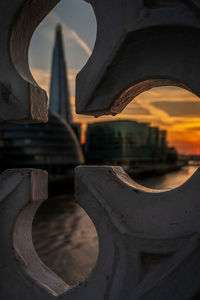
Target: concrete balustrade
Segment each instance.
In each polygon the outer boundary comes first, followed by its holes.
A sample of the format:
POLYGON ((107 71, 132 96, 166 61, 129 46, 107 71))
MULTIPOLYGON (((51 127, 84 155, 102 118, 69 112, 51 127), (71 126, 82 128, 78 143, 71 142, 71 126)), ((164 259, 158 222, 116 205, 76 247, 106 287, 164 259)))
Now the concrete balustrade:
POLYGON ((32 222, 36 211, 43 201, 47 199, 48 195, 48 177, 45 171, 26 169, 14 169, 3 172, 0 176, 0 253, 0 299, 18 300, 19 299, 50 299, 45 297, 45 294, 54 296, 62 292, 68 287, 54 274, 44 266, 35 252, 32 240, 32 222))
POLYGON ((34 31, 41 21, 48 13, 60 0, 53 0, 49 1, 41 0, 36 1, 20 0, 10 0, 6 1, 2 0, 0 6, 0 40, 1 40, 0 55, 0 119, 3 120, 21 121, 46 122, 48 118, 48 110, 47 95, 45 91, 40 88, 33 78, 30 72, 28 62, 28 51, 30 40, 34 31))
POLYGON ((89 277, 78 286, 71 288, 59 278, 42 263, 34 250, 32 242, 32 220, 38 208, 47 197, 47 174, 43 171, 26 169, 5 171, 0 177, 0 239, 1 243, 0 256, 1 281, 0 292, 1 299, 28 299, 61 299, 66 300, 87 299, 120 299, 173 299, 192 299, 199 292, 200 264, 200 216, 199 187, 200 175, 199 170, 182 186, 170 191, 161 191, 144 188, 131 180, 121 167, 89 167, 85 166, 76 168, 76 192, 77 202, 84 208, 95 224, 99 239, 99 257, 96 265, 89 277))
POLYGON ((199 195, 200 169, 183 185, 173 190, 162 191, 145 188, 137 184, 125 173, 121 167, 111 167, 105 166, 99 167, 83 166, 76 169, 76 191, 78 203, 84 208, 95 224, 99 239, 99 258, 96 266, 88 281, 87 288, 99 292, 95 295, 89 294, 81 299, 98 299, 129 300, 133 299, 158 300, 173 300, 200 299, 195 297, 200 291, 199 283, 200 279, 200 208, 199 195))
POLYGON ((199 76, 200 62, 199 54, 200 48, 200 5, 198 0, 192 1, 134 0, 123 0, 111 1, 104 0, 100 1, 96 0, 89 0, 92 6, 97 19, 97 36, 95 46, 92 55, 85 66, 78 75, 77 80, 76 103, 76 111, 81 114, 93 115, 98 116, 106 114, 115 115, 121 112, 126 106, 131 101, 138 95, 143 92, 154 87, 160 86, 173 85, 188 89, 199 96, 200 94, 199 76))
MULTIPOLYGON (((32 222, 37 209, 47 197, 47 174, 40 170, 26 169, 8 170, 0 175, 0 300, 48 300, 53 299, 66 300, 190 300, 200 299, 200 188, 200 174, 199 170, 183 185, 173 190, 159 191, 145 188, 132 181, 122 168, 105 166, 100 167, 90 166, 81 166, 76 169, 76 200, 86 211, 94 223, 97 230, 99 241, 99 255, 97 263, 89 277, 76 287, 72 288, 64 282, 41 262, 34 249, 32 238, 32 222)), ((200 96, 199 74, 200 60, 200 6, 198 0, 186 1, 166 1, 118 0, 114 1, 102 0, 90 0, 97 18, 98 26, 97 40, 92 56, 77 78, 77 95, 76 106, 79 113, 98 115, 119 113, 138 94, 153 87, 163 85, 177 85, 188 89, 200 96)), ((37 25, 59 1, 34 0, 30 1, 11 0, 0 2, 0 36, 1 40, 0 55, 0 119, 18 121, 47 121, 47 100, 46 93, 40 89, 31 76, 28 65, 28 48, 31 36, 37 25)))

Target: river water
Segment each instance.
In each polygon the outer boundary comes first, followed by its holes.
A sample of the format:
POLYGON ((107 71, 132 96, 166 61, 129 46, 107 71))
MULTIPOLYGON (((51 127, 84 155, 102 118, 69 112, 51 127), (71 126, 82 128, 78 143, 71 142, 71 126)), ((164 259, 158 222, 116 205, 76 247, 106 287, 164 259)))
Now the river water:
MULTIPOLYGON (((73 286, 83 280, 88 276, 96 262, 98 255, 98 240, 94 226, 92 222, 83 209, 75 203, 73 195, 64 195, 56 198, 48 199, 39 209, 34 221, 33 228, 33 239, 36 251, 43 262, 66 282, 70 285, 73 286)), ((186 166, 178 171, 169 173, 165 175, 137 180, 138 183, 150 188, 159 189, 173 188, 182 184, 196 171, 197 167, 195 166, 186 166)))
POLYGON ((171 189, 181 185, 182 184, 192 176, 192 175, 198 168, 197 166, 189 165, 187 166, 185 166, 178 171, 172 172, 169 173, 161 176, 157 176, 141 179, 137 179, 137 182, 147 187, 149 187, 155 189, 171 189))

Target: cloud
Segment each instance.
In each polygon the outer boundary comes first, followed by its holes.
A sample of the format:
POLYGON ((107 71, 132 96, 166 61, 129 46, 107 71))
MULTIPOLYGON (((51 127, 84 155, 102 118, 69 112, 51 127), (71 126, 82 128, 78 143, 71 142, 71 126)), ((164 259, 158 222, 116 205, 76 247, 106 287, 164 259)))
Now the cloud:
MULTIPOLYGON (((114 117, 110 116, 104 116, 94 119, 94 117, 74 115, 76 121, 89 123, 94 122, 108 121, 120 119, 126 119, 149 123, 153 126, 157 126, 167 131, 167 139, 170 146, 175 146, 180 153, 200 153, 200 148, 199 144, 200 138, 200 103, 198 97, 197 97, 188 91, 177 87, 163 87, 161 88, 155 88, 144 93, 135 98, 126 108, 122 113, 114 117)), ((73 104, 75 101, 73 98, 73 104)))
POLYGON ((76 69, 70 68, 69 70, 68 68, 67 75, 68 79, 68 83, 70 91, 70 96, 71 94, 74 98, 75 92, 75 86, 76 80, 76 76, 79 71, 80 70, 76 69))
POLYGON ((136 103, 132 103, 134 104, 130 105, 130 107, 128 107, 128 109, 122 114, 125 115, 125 113, 128 117, 128 114, 131 118, 134 115, 138 115, 149 116, 151 115, 148 109, 143 107, 140 105, 136 103))
POLYGON ((54 12, 53 12, 47 16, 41 24, 40 27, 40 31, 43 36, 51 42, 55 41, 54 40, 55 31, 55 27, 58 23, 62 24, 63 34, 64 40, 68 40, 67 41, 68 44, 77 45, 83 50, 88 57, 90 56, 92 52, 90 48, 84 40, 80 37, 76 31, 72 29, 64 23, 63 22, 61 18, 54 12))
POLYGON ((75 83, 77 72, 78 74, 79 70, 71 68, 67 70, 68 76, 68 81, 75 83))
MULTIPOLYGON (((39 69, 41 68, 36 68, 32 67, 31 70, 32 75, 35 80, 40 87, 47 91, 48 95, 49 93, 49 91, 51 74, 49 70, 39 69)), ((78 70, 69 68, 71 69, 68 69, 68 83, 72 90, 73 88, 74 90, 76 75, 78 72, 78 70)))
POLYGON ((200 137, 200 132, 198 128, 200 127, 200 103, 198 97, 186 90, 180 88, 174 87, 164 87, 160 88, 156 88, 146 92, 138 96, 134 101, 150 111, 151 116, 145 116, 146 121, 148 119, 152 126, 158 126, 162 129, 167 130, 167 138, 170 146, 175 146, 180 153, 196 153, 200 151, 199 143, 200 137))
POLYGON ((152 104, 156 107, 163 110, 169 115, 173 117, 179 117, 177 116, 188 117, 196 117, 200 116, 200 102, 196 101, 177 101, 171 102, 162 101, 158 102, 153 102, 152 104))
POLYGON ((39 86, 48 92, 49 88, 50 76, 50 72, 43 69, 35 68, 31 68, 31 72, 33 77, 39 86))
MULTIPOLYGON (((163 129, 167 130, 167 138, 170 146, 175 146, 180 153, 200 153, 200 148, 199 144, 200 138, 200 104, 199 99, 188 91, 179 88, 167 87, 163 88, 156 88, 141 94, 132 101, 122 113, 114 117, 112 116, 103 116, 96 119, 92 116, 77 115, 75 112, 75 97, 71 94, 71 103, 74 119, 75 122, 84 123, 84 124, 88 123, 124 119, 135 120, 139 122, 144 122, 149 123, 153 126, 157 126, 163 129)), ((49 88, 50 72, 44 70, 39 68, 33 68, 31 69, 33 76, 40 86, 46 90, 49 88)), ((76 75, 79 70, 73 69, 68 69, 68 75, 69 85, 74 88, 76 75)))

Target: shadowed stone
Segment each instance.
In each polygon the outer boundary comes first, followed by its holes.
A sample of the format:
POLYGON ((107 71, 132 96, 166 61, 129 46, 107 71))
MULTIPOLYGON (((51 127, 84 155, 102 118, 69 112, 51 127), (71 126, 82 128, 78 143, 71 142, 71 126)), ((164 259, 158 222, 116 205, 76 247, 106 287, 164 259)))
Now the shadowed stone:
POLYGON ((97 19, 97 37, 93 53, 85 66, 77 76, 76 109, 77 113, 92 115, 97 116, 105 114, 117 114, 121 112, 129 102, 142 92, 157 86, 175 85, 189 90, 199 96, 200 94, 199 76, 200 62, 200 6, 198 1, 190 1, 138 0, 134 1, 130 0, 116 0, 114 7, 112 1, 102 0, 89 0, 92 6, 97 19))
MULTIPOLYGON (((42 263, 36 253, 32 241, 32 223, 36 210, 47 197, 47 175, 44 171, 28 169, 8 170, 0 175, 0 300, 48 300, 52 299, 65 300, 173 300, 197 299, 200 292, 200 200, 200 169, 185 184, 173 190, 158 191, 145 188, 132 181, 121 167, 93 167, 83 166, 76 169, 76 193, 77 201, 87 212, 93 221, 97 230, 99 241, 99 255, 97 263, 89 277, 85 281, 72 289, 42 263)), ((91 0, 98 22, 97 40, 93 54, 85 67, 78 77, 77 112, 96 115, 119 113, 133 98, 142 92, 153 87, 163 85, 177 85, 188 89, 200 96, 199 75, 200 25, 199 14, 199 5, 197 0, 190 1, 146 0, 116 0, 113 6, 113 1, 103 1, 91 0)), ((29 1, 11 0, 0 3, 0 35, 2 43, 0 50, 0 119, 13 120, 45 121, 47 112, 46 95, 35 83, 29 71, 27 55, 31 35, 38 24, 58 1, 33 0, 29 1)))
POLYGON ((136 299, 153 300, 157 299, 184 300, 190 299, 199 293, 200 263, 200 215, 199 188, 200 174, 199 170, 183 185, 173 190, 159 191, 145 188, 132 181, 121 167, 93 167, 84 166, 76 168, 76 193, 77 201, 86 211, 94 223, 97 230, 99 241, 99 255, 97 263, 89 277, 73 289, 60 279, 42 263, 35 252, 32 240, 32 221, 38 207, 47 197, 47 177, 44 171, 26 169, 5 171, 0 177, 0 239, 1 243, 0 256, 1 283, 0 288, 0 298, 10 300, 36 300, 48 300, 56 298, 60 300, 75 300, 79 299, 88 300, 101 300, 105 299, 118 300, 124 299, 129 300, 136 299))
POLYGON ((67 285, 52 272, 41 262, 34 249, 32 238, 32 222, 36 211, 43 201, 47 199, 47 195, 48 177, 45 171, 26 169, 14 169, 6 171, 0 175, 0 242, 1 246, 0 253, 0 268, 1 274, 0 295, 0 299, 18 300, 19 299, 51 299, 51 295, 54 296, 61 293, 67 289, 67 285), (49 294, 49 297, 44 297, 49 294))
POLYGON ((42 20, 48 13, 60 0, 44 1, 46 0, 29 0, 10 0, 8 1, 1 1, 0 6, 0 38, 1 42, 0 53, 0 120, 31 121, 37 122, 38 121, 46 122, 48 117, 48 105, 46 92, 40 88, 33 78, 30 72, 28 62, 28 53, 29 45, 32 35, 36 28, 42 20))
MULTIPOLYGON (((98 294, 95 299, 121 299, 170 300, 181 300, 192 299, 200 290, 199 286, 200 274, 199 266, 200 262, 200 217, 199 187, 200 177, 200 169, 185 184, 173 190, 162 191, 145 188, 136 183, 125 173, 121 167, 110 167, 106 166, 98 167, 83 166, 76 169, 76 191, 78 203, 84 208, 96 226, 99 239, 99 258, 96 266, 88 281, 88 289, 98 290, 98 294)), ((89 295, 83 299, 93 299, 92 294, 89 295)))

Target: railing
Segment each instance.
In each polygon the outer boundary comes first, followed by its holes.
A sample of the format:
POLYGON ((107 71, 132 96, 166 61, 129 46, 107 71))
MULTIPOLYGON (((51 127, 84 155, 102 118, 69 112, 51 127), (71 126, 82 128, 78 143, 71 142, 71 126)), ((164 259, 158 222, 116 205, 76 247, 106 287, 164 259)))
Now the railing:
MULTIPOLYGON (((47 175, 44 171, 29 169, 8 170, 0 175, 0 300, 47 300, 56 298, 61 299, 101 300, 105 299, 114 300, 144 299, 153 300, 175 300, 200 299, 200 192, 199 188, 200 178, 198 170, 191 179, 182 186, 170 191, 156 191, 144 188, 132 181, 120 167, 95 167, 81 166, 76 169, 76 195, 78 203, 84 208, 95 224, 99 240, 99 255, 97 263, 89 277, 78 286, 71 288, 46 267, 37 256, 32 241, 32 223, 35 213, 42 202, 47 199, 47 175)), ((195 8, 199 5, 197 0, 191 2, 193 6, 184 1, 179 5, 152 11, 143 6, 143 0, 91 0, 91 4, 94 8, 98 23, 97 41, 92 56, 78 77, 76 106, 79 113, 97 115, 119 113, 136 95, 155 86, 166 85, 177 85, 188 89, 200 96, 200 23, 199 14, 195 8)), ((47 121, 47 97, 45 92, 41 90, 31 76, 28 65, 28 48, 31 36, 37 25, 59 0, 2 0, 0 4, 0 63, 0 119, 5 120, 35 122, 47 121)))

